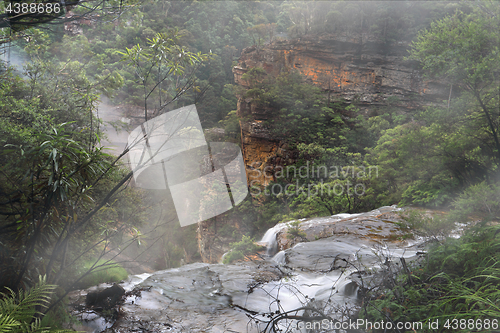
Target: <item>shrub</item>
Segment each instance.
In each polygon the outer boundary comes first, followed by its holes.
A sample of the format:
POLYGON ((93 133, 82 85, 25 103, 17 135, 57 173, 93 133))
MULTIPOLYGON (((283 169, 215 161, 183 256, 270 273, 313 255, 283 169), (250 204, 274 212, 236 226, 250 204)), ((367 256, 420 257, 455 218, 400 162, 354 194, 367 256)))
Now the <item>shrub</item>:
MULTIPOLYGON (((491 321, 500 318, 500 237, 500 225, 490 226, 481 223, 470 229, 459 239, 448 238, 443 244, 438 244, 429 250, 426 260, 422 263, 410 268, 411 272, 401 272, 391 287, 368 295, 364 301, 365 307, 360 311, 360 315, 372 321, 389 320, 393 322, 423 322, 423 332, 444 332, 451 331, 452 326, 445 327, 447 318, 452 325, 452 320, 467 322, 472 321, 476 323, 487 318, 490 322, 489 328, 483 327, 487 331, 492 328, 491 321), (428 322, 433 322, 439 318, 439 330, 429 329, 428 322)), ((470 327, 463 326, 454 331, 470 332, 470 327)))
POLYGON ((300 229, 300 221, 295 221, 290 223, 290 226, 287 231, 287 238, 290 239, 294 239, 298 237, 304 239, 306 238, 306 233, 301 230, 300 229))
POLYGON ((459 198, 452 203, 453 209, 450 215, 457 220, 462 221, 466 221, 470 216, 474 216, 477 218, 490 219, 495 218, 500 219, 500 185, 488 184, 485 182, 470 186, 459 197, 459 198))
POLYGON ((259 250, 263 248, 255 244, 254 239, 248 236, 243 235, 240 242, 231 243, 231 250, 224 256, 223 263, 228 264, 234 261, 243 259, 246 255, 257 252, 259 250))
POLYGON ((408 232, 413 232, 424 236, 431 237, 437 240, 439 239, 443 239, 452 231, 455 226, 453 219, 449 217, 433 216, 429 216, 414 209, 410 209, 400 213, 399 215, 403 220, 403 222, 398 223, 401 229, 408 232))

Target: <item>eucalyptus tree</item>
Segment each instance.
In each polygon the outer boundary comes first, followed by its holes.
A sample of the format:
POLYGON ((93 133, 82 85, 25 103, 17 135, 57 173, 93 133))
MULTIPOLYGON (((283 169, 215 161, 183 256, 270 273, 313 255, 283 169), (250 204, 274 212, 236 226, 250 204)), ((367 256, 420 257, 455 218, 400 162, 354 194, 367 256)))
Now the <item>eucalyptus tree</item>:
POLYGON ((203 62, 210 59, 210 55, 199 52, 195 53, 189 51, 184 47, 179 44, 181 35, 177 29, 173 29, 166 33, 158 33, 152 38, 147 40, 147 47, 143 48, 139 44, 135 45, 131 48, 126 48, 126 52, 119 52, 123 56, 122 60, 126 62, 133 67, 143 89, 144 113, 145 122, 148 120, 148 113, 149 105, 155 105, 153 110, 153 116, 161 114, 167 106, 174 102, 178 101, 180 97, 190 91, 200 91, 196 84, 195 72, 201 66, 203 62))
POLYGON ((421 62, 426 75, 447 82, 450 86, 449 108, 453 90, 459 91, 463 112, 462 117, 469 125, 477 130, 479 135, 484 135, 484 145, 489 146, 497 161, 500 165, 500 141, 499 137, 500 111, 500 38, 498 32, 500 28, 500 22, 498 18, 500 13, 500 7, 495 1, 483 1, 471 4, 470 8, 466 8, 433 23, 430 28, 423 31, 412 44, 410 58, 421 62))

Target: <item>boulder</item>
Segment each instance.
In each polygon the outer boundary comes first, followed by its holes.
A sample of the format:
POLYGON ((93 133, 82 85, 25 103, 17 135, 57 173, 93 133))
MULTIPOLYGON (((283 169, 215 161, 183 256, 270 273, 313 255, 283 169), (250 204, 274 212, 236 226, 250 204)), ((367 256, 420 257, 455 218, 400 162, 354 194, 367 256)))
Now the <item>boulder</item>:
POLYGON ((112 308, 117 305, 119 301, 121 301, 122 297, 125 293, 124 288, 119 285, 115 283, 111 287, 101 290, 89 292, 86 297, 86 307, 93 307, 112 308))

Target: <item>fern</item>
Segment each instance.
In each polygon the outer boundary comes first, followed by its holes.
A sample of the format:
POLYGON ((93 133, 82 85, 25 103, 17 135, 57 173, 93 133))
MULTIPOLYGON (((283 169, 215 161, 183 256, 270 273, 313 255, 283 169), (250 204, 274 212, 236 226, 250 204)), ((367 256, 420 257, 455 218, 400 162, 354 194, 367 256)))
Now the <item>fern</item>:
POLYGON ((7 315, 1 314, 0 312, 0 332, 9 332, 13 331, 13 329, 19 325, 19 322, 18 322, 13 318, 7 315))
POLYGON ((40 277, 39 281, 34 287, 29 290, 20 290, 17 295, 13 290, 6 288, 9 293, 0 293, 0 333, 20 332, 25 333, 57 333, 74 332, 70 330, 64 330, 50 329, 50 327, 41 327, 41 322, 39 318, 34 317, 40 313, 36 311, 36 307, 43 307, 49 304, 51 295, 56 286, 46 284, 45 277, 40 277))

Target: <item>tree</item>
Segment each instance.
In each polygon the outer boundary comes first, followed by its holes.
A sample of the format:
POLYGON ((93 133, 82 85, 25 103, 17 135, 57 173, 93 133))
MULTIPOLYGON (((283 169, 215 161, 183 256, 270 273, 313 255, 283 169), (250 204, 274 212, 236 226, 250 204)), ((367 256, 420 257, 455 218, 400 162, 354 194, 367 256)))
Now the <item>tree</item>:
POLYGON ((497 161, 500 165, 500 143, 498 134, 500 122, 500 36, 498 32, 500 28, 498 17, 500 13, 500 8, 494 1, 485 1, 473 5, 470 12, 457 11, 454 15, 448 16, 433 23, 430 28, 425 30, 418 35, 417 40, 412 43, 410 59, 420 60, 428 76, 449 82, 450 86, 450 99, 452 88, 458 89, 464 93, 468 109, 469 121, 477 126, 491 138, 489 143, 494 149, 497 161))
POLYGON ((269 24, 262 24, 256 25, 252 27, 248 27, 247 30, 250 34, 252 36, 254 45, 256 45, 260 49, 262 45, 269 37, 269 41, 272 42, 273 38, 276 29, 276 25, 275 23, 271 23, 269 24))
POLYGON ((141 83, 143 90, 145 121, 148 121, 148 101, 156 104, 153 115, 158 115, 171 103, 179 100, 179 98, 191 89, 199 91, 199 88, 195 86, 195 72, 203 62, 209 59, 209 55, 200 52, 196 53, 190 52, 184 47, 180 45, 179 41, 180 35, 177 29, 174 29, 165 34, 161 33, 156 34, 154 38, 148 39, 148 45, 145 49, 138 44, 129 49, 127 47, 125 52, 118 52, 123 56, 122 60, 128 62, 134 69, 141 83), (152 94, 156 92, 159 98, 152 94))
MULTIPOLYGON (((94 111, 101 90, 112 94, 112 88, 119 88, 119 75, 88 75, 85 66, 77 61, 58 61, 57 57, 43 63, 35 52, 35 57, 26 67, 25 80, 8 71, 0 85, 0 128, 4 134, 0 141, 0 185, 0 285, 15 289, 30 288, 39 274, 46 274, 48 283, 58 284, 62 289, 56 304, 86 275, 93 270, 112 265, 111 259, 98 264, 99 260, 114 250, 121 251, 143 237, 136 227, 140 225, 143 207, 131 206, 138 193, 126 187, 133 173, 122 167, 121 159, 132 147, 127 147, 118 157, 105 154, 100 144, 99 121, 94 111), (99 256, 89 270, 78 276, 80 269, 75 269, 83 260, 93 256, 99 256), (127 235, 125 241, 120 241, 120 235, 127 235)), ((168 89, 155 90, 162 81, 174 86, 174 101, 187 92, 182 76, 194 62, 206 58, 186 51, 175 36, 170 39, 160 34, 152 39, 145 49, 137 45, 134 62, 145 67, 138 69, 142 75, 146 101, 153 92, 164 92, 168 89), (177 91, 175 83, 183 84, 177 91)), ((161 103, 155 111, 160 112, 171 100, 161 96, 161 103)), ((159 240, 157 225, 151 231, 159 240)))
POLYGON ((450 130, 457 130, 456 126, 450 127, 439 124, 432 124, 428 126, 424 126, 415 122, 411 122, 384 131, 376 146, 372 150, 368 159, 375 158, 373 162, 379 166, 381 173, 381 177, 384 181, 380 183, 379 193, 384 193, 389 205, 402 199, 406 205, 411 203, 440 205, 448 199, 452 189, 458 185, 459 177, 466 168, 458 168, 446 162, 454 162, 458 164, 459 159, 458 152, 465 154, 470 158, 474 157, 471 147, 467 145, 470 141, 456 140, 458 135, 448 134, 450 130))
MULTIPOLYGON (((32 38, 36 33, 36 28, 51 31, 60 27, 66 27, 67 24, 79 23, 90 20, 97 21, 108 19, 112 16, 120 17, 125 12, 136 7, 137 0, 78 0, 57 2, 42 0, 37 0, 33 2, 25 2, 28 6, 23 12, 23 7, 16 7, 24 3, 17 1, 6 1, 0 2, 0 29, 5 28, 10 29, 0 30, 0 45, 9 43, 13 41, 32 38), (37 7, 28 7, 36 4, 37 7)), ((10 48, 10 44, 0 51, 0 55, 10 48)))
POLYGON ((61 2, 62 3, 42 0, 38 0, 32 3, 37 5, 37 9, 28 6, 27 10, 23 11, 22 7, 17 7, 16 1, 6 1, 3 5, 3 14, 0 15, 0 28, 9 27, 16 31, 20 31, 43 24, 60 25, 70 22, 99 17, 103 14, 121 15, 123 12, 136 4, 136 0, 77 0, 61 2), (72 11, 72 15, 63 15, 72 11), (43 11, 41 6, 43 4, 43 11))
POLYGON ((292 24, 288 29, 293 36, 301 36, 309 32, 312 19, 312 10, 313 4, 309 2, 299 1, 284 1, 281 6, 281 10, 287 13, 292 24))
POLYGON ((1 199, 0 210, 0 235, 4 252, 8 259, 0 265, 1 285, 9 285, 15 288, 32 285, 39 272, 45 272, 50 283, 58 281, 63 271, 69 267, 71 261, 67 256, 70 239, 81 232, 99 209, 82 218, 90 209, 88 201, 104 199, 103 188, 97 183, 109 180, 111 159, 98 145, 99 135, 95 125, 99 123, 93 112, 96 105, 98 93, 97 86, 86 77, 82 65, 77 62, 44 62, 34 57, 32 62, 26 66, 26 81, 10 72, 6 76, 0 90, 2 101, 0 108, 2 119, 0 126, 4 135, 1 140, 0 158, 2 162, 0 194, 1 199))

